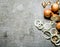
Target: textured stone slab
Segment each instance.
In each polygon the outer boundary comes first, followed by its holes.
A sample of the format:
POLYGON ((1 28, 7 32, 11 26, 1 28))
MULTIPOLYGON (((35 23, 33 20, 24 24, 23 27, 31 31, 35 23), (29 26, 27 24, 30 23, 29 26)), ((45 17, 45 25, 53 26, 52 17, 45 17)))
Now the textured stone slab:
POLYGON ((47 40, 43 37, 43 33, 37 29, 34 25, 34 20, 36 19, 40 19, 45 21, 46 23, 46 21, 49 22, 49 21, 44 19, 43 14, 43 10, 44 10, 41 4, 43 1, 44 0, 0 0, 0 47, 55 47, 51 42, 47 40), (5 32, 7 32, 7 37, 4 37, 5 32), (2 32, 2 36, 1 34, 2 32))

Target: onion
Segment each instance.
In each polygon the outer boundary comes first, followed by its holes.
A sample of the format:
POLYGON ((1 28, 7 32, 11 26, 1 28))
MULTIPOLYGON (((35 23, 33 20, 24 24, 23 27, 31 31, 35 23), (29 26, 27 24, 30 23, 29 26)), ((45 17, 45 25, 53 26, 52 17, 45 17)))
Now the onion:
POLYGON ((60 23, 59 21, 56 25, 57 30, 59 30, 60 32, 60 23))
POLYGON ((51 19, 51 20, 56 21, 58 20, 58 15, 56 14, 52 14, 51 19))
POLYGON ((56 3, 59 4, 59 0, 57 0, 56 3))
POLYGON ((44 9, 47 5, 46 2, 43 2, 42 5, 44 9))
POLYGON ((44 17, 49 18, 51 17, 52 11, 49 9, 45 9, 44 12, 44 17))
POLYGON ((55 3, 51 6, 51 10, 54 12, 57 12, 59 8, 58 4, 56 3, 55 3))
POLYGON ((53 36, 52 39, 53 41, 57 41, 58 39, 58 37, 57 36, 53 36))
POLYGON ((59 39, 58 35, 52 35, 51 40, 55 45, 56 43, 59 39))

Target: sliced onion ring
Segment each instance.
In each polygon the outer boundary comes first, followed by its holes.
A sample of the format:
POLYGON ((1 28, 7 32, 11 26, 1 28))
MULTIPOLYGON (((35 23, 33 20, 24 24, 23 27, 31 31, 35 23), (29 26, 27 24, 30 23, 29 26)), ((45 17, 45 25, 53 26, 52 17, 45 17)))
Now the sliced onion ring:
POLYGON ((46 31, 44 32, 44 36, 48 41, 51 37, 49 36, 51 36, 50 32, 46 31))
POLYGON ((51 38, 51 42, 53 42, 54 44, 58 44, 57 43, 59 40, 59 36, 58 35, 52 35, 51 38), (57 40, 52 40, 54 39, 52 38, 56 36, 57 38, 57 40))
POLYGON ((43 22, 39 19, 37 19, 37 21, 36 19, 34 23, 35 25, 38 29, 42 29, 43 27, 43 22))
POLYGON ((57 29, 56 28, 52 28, 52 30, 51 28, 49 32, 52 34, 50 35, 57 35, 58 33, 57 29))

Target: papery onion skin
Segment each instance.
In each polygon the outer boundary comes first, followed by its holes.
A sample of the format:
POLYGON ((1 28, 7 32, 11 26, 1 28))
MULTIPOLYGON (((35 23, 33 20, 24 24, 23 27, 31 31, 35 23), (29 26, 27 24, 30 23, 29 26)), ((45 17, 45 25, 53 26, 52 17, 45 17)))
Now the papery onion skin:
POLYGON ((49 19, 52 15, 52 13, 51 9, 45 9, 44 12, 44 17, 49 19))
POLYGON ((51 6, 51 10, 54 12, 58 12, 59 8, 58 4, 56 3, 55 3, 51 6))

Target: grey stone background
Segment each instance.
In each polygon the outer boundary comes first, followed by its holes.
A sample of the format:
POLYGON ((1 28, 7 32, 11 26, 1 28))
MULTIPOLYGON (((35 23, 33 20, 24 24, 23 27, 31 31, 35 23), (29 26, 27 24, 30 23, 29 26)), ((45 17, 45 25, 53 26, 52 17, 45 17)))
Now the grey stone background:
POLYGON ((43 36, 43 35, 42 31, 38 30, 34 25, 35 18, 36 19, 40 19, 45 21, 46 23, 46 21, 49 22, 48 20, 44 19, 43 14, 43 10, 44 10, 41 4, 43 1, 44 0, 0 0, 0 47, 55 47, 54 44, 53 44, 48 40, 46 40, 43 36))

